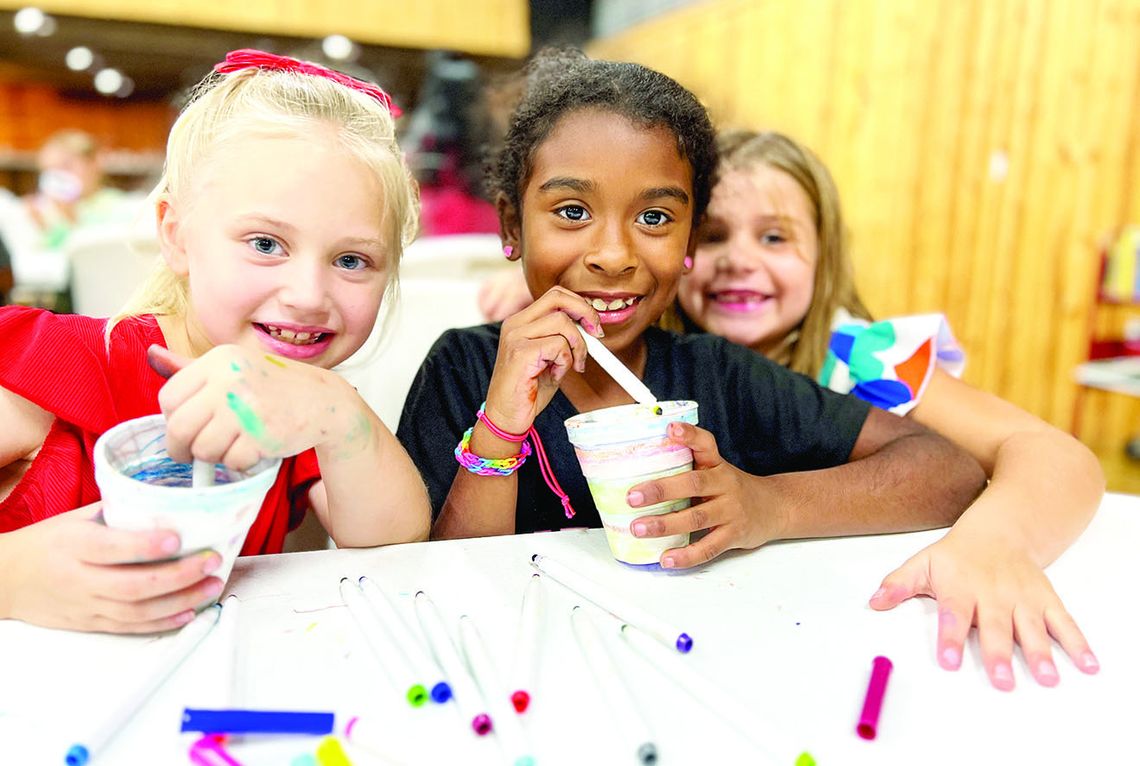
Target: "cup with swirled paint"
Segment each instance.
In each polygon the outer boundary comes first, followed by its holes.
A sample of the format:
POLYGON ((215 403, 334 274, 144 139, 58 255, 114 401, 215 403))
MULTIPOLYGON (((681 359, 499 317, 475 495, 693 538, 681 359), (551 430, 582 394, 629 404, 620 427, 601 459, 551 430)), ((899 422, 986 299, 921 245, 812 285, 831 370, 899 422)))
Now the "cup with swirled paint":
POLYGON ((580 414, 565 420, 565 426, 600 516, 611 552, 617 560, 630 565, 656 567, 665 550, 688 545, 688 533, 650 538, 637 538, 632 535, 629 524, 637 518, 674 512, 689 507, 691 500, 687 498, 636 508, 629 506, 626 497, 631 487, 644 482, 692 471, 693 459, 690 449, 667 438, 667 426, 678 421, 696 425, 698 421, 698 405, 695 401, 679 400, 610 407, 580 414))
POLYGON ((94 450, 95 476, 103 502, 103 519, 108 526, 126 530, 172 529, 180 535, 181 548, 173 557, 180 557, 207 550, 217 551, 222 560, 221 566, 212 574, 226 581, 250 528, 258 514, 266 495, 276 480, 281 459, 262 459, 248 470, 237 471, 220 464, 213 465, 213 486, 193 486, 193 464, 176 462, 167 454, 165 418, 159 414, 126 421, 108 430, 96 442, 94 450))

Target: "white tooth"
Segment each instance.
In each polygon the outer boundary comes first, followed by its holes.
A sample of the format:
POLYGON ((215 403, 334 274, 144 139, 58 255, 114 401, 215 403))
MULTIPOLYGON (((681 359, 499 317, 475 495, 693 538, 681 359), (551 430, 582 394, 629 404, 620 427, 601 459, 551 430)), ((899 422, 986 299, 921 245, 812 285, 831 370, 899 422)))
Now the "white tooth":
POLYGON ((622 308, 626 305, 624 299, 616 299, 608 305, 608 310, 616 310, 622 308))
POLYGON ((593 298, 590 305, 598 311, 603 311, 607 309, 608 305, 605 301, 599 298, 593 298))
POLYGON ((636 297, 627 298, 624 302, 626 306, 632 306, 635 301, 636 301, 636 297))
POLYGON ((304 342, 309 340, 313 336, 307 332, 300 332, 295 334, 295 340, 299 342, 304 342))

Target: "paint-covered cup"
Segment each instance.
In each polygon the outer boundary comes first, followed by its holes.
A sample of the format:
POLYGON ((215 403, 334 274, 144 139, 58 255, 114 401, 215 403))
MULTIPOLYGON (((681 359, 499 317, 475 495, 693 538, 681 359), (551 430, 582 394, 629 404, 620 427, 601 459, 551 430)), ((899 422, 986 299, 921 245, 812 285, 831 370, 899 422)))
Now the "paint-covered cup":
POLYGON ((622 405, 580 414, 566 420, 565 425, 600 516, 611 551, 617 560, 634 565, 658 565, 662 553, 667 549, 688 545, 689 535, 683 534, 652 538, 636 538, 631 534, 630 524, 636 518, 673 512, 689 507, 690 499, 675 500, 633 509, 626 501, 627 492, 635 485, 692 470, 693 458, 689 448, 671 441, 667 436, 668 424, 679 421, 695 425, 698 421, 698 407, 695 401, 662 401, 655 404, 622 405))
POLYGON ((127 530, 170 529, 178 533, 182 543, 176 558, 208 549, 218 552, 222 559, 222 565, 212 574, 226 581, 268 491, 275 482, 281 459, 263 459, 247 471, 236 471, 219 464, 214 466, 214 486, 193 487, 192 482, 192 464, 173 462, 166 450, 166 422, 161 414, 126 421, 105 432, 96 442, 94 450, 95 476, 103 501, 103 519, 108 526, 127 530))

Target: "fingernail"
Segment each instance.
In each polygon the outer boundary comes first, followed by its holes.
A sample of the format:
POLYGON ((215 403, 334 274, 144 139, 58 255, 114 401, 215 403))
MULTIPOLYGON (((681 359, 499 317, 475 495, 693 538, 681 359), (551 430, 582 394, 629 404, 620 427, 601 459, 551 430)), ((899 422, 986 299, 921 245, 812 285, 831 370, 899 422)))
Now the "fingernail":
POLYGON ((641 537, 645 536, 648 530, 645 524, 640 522, 632 525, 631 530, 635 537, 641 537))
POLYGON ((173 617, 172 620, 178 627, 189 623, 194 619, 194 611, 185 611, 173 617))
POLYGON ((160 551, 165 554, 174 554, 180 549, 180 541, 178 537, 174 535, 168 535, 161 540, 160 547, 160 551))
POLYGON ((962 656, 960 650, 953 646, 948 646, 942 649, 940 656, 942 667, 949 670, 959 670, 962 660, 962 656))
POLYGON ((627 495, 627 504, 631 506, 639 506, 643 503, 644 499, 642 492, 638 491, 630 491, 627 495))
POLYGON ((598 338, 604 338, 605 336, 604 330, 601 325, 595 325, 595 333, 598 338))
POLYGON ((994 666, 992 674, 993 680, 998 689, 1009 690, 1013 688, 1013 679, 1011 666, 1006 662, 999 662, 994 666))
POLYGON ((1079 659, 1080 668, 1084 671, 1090 673, 1095 673, 1101 668, 1098 661, 1091 651, 1087 651, 1082 653, 1079 659))
POLYGON ((214 599, 220 595, 224 588, 224 582, 215 578, 209 585, 205 587, 203 592, 205 597, 210 599, 214 599))
POLYGON ((1046 686, 1052 686, 1059 682, 1059 676, 1055 665, 1049 660, 1042 660, 1037 664, 1036 677, 1039 683, 1046 686))
POLYGON ((660 565, 664 568, 675 568, 675 560, 671 557, 666 557, 660 560, 660 565))
POLYGON ((204 574, 209 574, 217 570, 220 566, 222 562, 221 557, 216 553, 211 551, 203 554, 202 570, 204 574))
POLYGON ((869 600, 874 601, 883 597, 886 595, 886 587, 879 587, 873 594, 869 600))

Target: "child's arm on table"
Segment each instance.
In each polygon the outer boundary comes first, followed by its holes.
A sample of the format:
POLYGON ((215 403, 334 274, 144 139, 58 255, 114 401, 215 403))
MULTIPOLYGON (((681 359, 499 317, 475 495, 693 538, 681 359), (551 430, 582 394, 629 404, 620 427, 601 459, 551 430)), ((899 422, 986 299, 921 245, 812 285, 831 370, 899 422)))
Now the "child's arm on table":
POLYGON ((1099 666, 1078 626, 1065 609, 1042 570, 1078 537, 1094 515, 1104 491, 1104 476, 1093 454, 1076 440, 1001 399, 971 387, 943 373, 936 373, 912 417, 951 439, 976 458, 992 478, 989 485, 942 539, 921 551, 885 578, 880 589, 871 599, 871 607, 887 610, 916 594, 937 598, 939 609, 938 661, 946 669, 956 669, 962 661, 963 645, 972 624, 977 624, 983 662, 994 685, 1005 690, 1014 687, 1010 661, 1015 636, 1037 681, 1052 686, 1060 680, 1051 656, 1051 634, 1082 671, 1095 673, 1099 666))
POLYGON ((222 463, 236 469, 248 468, 264 456, 281 457, 294 455, 315 446, 323 479, 309 491, 316 513, 338 547, 361 547, 426 539, 430 515, 424 485, 402 446, 348 383, 331 371, 231 346, 218 346, 191 363, 155 346, 151 352, 174 361, 178 371, 161 390, 159 400, 167 419, 168 451, 175 460, 197 459, 222 463))
MULTIPOLYGON (((575 325, 579 320, 591 331, 600 328, 598 314, 580 296, 556 286, 503 323, 495 364, 486 398, 485 414, 499 428, 511 434, 525 434, 556 392, 562 379, 571 369, 584 370, 586 357, 585 345, 575 325)), ((474 474, 460 467, 432 531, 433 539, 444 539, 509 534, 514 534, 518 476, 486 476, 474 474)), ((499 439, 479 420, 475 425, 469 447, 473 454, 489 459, 503 459, 520 453, 520 443, 499 439)))
POLYGON ((694 471, 641 484, 631 488, 627 501, 634 508, 687 497, 703 499, 686 510, 635 520, 631 528, 635 536, 650 537, 710 530, 703 538, 683 548, 666 551, 661 564, 681 569, 705 563, 731 548, 754 548, 772 540, 920 530, 951 524, 983 487, 986 479, 978 463, 945 439, 919 425, 871 407, 846 464, 826 469, 779 474, 765 477, 751 475, 722 460, 711 432, 683 423, 670 424, 670 438, 693 449, 694 471))

